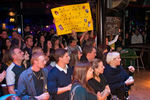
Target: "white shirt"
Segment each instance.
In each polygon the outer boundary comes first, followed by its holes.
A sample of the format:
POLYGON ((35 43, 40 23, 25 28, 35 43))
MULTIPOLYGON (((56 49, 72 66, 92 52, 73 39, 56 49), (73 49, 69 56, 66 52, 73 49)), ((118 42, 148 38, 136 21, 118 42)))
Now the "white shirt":
POLYGON ((137 35, 133 34, 131 38, 131 44, 136 44, 143 43, 143 38, 141 34, 137 35))
POLYGON ((109 46, 115 43, 118 39, 119 35, 116 35, 114 39, 108 42, 108 44, 109 46))
POLYGON ((67 73, 68 65, 67 67, 67 64, 65 69, 64 69, 59 66, 56 64, 56 68, 61 71, 63 71, 66 75, 67 73))

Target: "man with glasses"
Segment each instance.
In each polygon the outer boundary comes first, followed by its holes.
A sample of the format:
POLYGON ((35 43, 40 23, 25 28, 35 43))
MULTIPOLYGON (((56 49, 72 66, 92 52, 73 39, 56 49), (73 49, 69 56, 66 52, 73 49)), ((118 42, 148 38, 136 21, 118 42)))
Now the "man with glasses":
POLYGON ((9 93, 12 94, 16 94, 18 79, 21 73, 25 70, 24 66, 22 66, 22 62, 24 59, 24 53, 19 49, 21 48, 16 47, 12 47, 10 50, 10 55, 12 59, 12 64, 7 68, 6 73, 6 81, 8 88, 9 93))

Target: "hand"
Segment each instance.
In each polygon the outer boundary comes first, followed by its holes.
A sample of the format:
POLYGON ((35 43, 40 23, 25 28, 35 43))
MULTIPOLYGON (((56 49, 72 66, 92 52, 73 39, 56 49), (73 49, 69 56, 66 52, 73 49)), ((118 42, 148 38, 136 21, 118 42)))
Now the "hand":
POLYGON ((85 31, 84 34, 88 33, 88 31, 85 31))
POLYGON ((2 79, 4 79, 6 75, 6 71, 3 71, 0 75, 0 82, 4 80, 2 79))
POLYGON ((55 24, 55 19, 53 19, 53 23, 55 24))
POLYGON ((132 66, 130 66, 129 65, 128 70, 133 73, 135 70, 136 69, 132 66))
POLYGON ((101 95, 102 97, 107 96, 109 95, 111 91, 110 90, 109 86, 107 86, 109 85, 105 86, 105 88, 101 93, 101 95))
POLYGON ((75 39, 77 35, 77 34, 75 30, 72 30, 72 35, 75 39))
POLYGON ((39 96, 34 97, 39 100, 48 100, 50 97, 49 93, 44 93, 39 96))
POLYGON ((70 91, 72 86, 72 84, 68 84, 70 85, 66 86, 66 90, 70 91))
POLYGON ((102 100, 102 97, 100 92, 97 92, 97 100, 102 100))
POLYGON ((111 91, 108 85, 106 85, 105 88, 110 95, 110 93, 111 91))
POLYGON ((127 86, 133 84, 134 82, 134 80, 132 76, 130 76, 125 82, 125 83, 127 86))
POLYGON ((76 33, 75 30, 71 30, 73 31, 71 32, 75 34, 76 33))

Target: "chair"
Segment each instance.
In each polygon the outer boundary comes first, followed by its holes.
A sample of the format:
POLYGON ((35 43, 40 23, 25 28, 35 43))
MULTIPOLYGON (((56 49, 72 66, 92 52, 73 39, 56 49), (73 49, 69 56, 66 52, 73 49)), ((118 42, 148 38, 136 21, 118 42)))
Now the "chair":
POLYGON ((144 50, 143 47, 140 53, 139 58, 141 60, 142 66, 140 67, 139 65, 138 70, 138 72, 140 68, 143 68, 145 71, 145 69, 142 57, 143 57, 144 50))
POLYGON ((141 68, 145 69, 144 64, 142 59, 143 55, 143 50, 141 50, 140 55, 141 56, 137 56, 137 55, 134 49, 128 49, 130 48, 126 49, 123 49, 121 52, 121 58, 123 59, 125 67, 127 63, 126 64, 127 59, 130 63, 130 65, 135 66, 134 62, 136 62, 136 66, 139 73, 139 69, 141 68), (142 64, 142 67, 139 66, 139 62, 138 59, 140 59, 142 64))

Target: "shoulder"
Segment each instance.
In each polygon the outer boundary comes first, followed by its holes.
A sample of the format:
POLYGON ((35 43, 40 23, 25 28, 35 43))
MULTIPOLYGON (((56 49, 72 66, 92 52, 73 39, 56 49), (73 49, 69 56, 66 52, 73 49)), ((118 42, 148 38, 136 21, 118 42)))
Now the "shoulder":
POLYGON ((11 63, 10 66, 9 65, 6 71, 7 72, 12 70, 15 65, 14 63, 11 63))
POLYGON ((102 74, 99 75, 100 79, 105 79, 104 75, 102 74))
POLYGON ((88 81, 89 86, 90 85, 94 83, 94 78, 93 78, 89 80, 88 81))
POLYGON ((29 68, 23 71, 20 76, 25 77, 30 75, 28 74, 32 74, 32 71, 30 66, 29 68))
POLYGON ((46 68, 45 68, 43 69, 42 70, 44 75, 45 73, 45 77, 49 76, 48 75, 49 70, 46 68))
POLYGON ((43 68, 42 70, 46 75, 48 73, 48 69, 47 68, 43 68))
POLYGON ((53 67, 48 73, 48 77, 53 76, 59 76, 60 72, 56 67, 53 67))
POLYGON ((66 65, 68 66, 68 70, 74 70, 74 66, 66 65))
POLYGON ((111 66, 108 64, 106 64, 105 67, 104 72, 107 71, 111 70, 111 66))
POLYGON ((77 84, 72 86, 72 90, 70 91, 75 91, 77 93, 85 93, 86 91, 87 90, 80 85, 81 84, 77 84))
POLYGON ((48 72, 51 73, 55 73, 60 71, 55 67, 54 67, 48 72))

